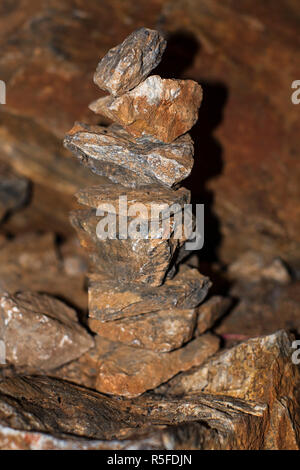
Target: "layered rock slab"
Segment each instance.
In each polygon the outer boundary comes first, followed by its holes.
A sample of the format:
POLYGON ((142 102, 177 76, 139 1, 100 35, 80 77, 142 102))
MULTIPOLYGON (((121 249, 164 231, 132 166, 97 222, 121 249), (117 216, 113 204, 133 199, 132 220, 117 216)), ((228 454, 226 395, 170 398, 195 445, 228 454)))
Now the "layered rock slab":
POLYGON ((117 342, 113 342, 97 336, 97 341, 96 346, 98 350, 96 389, 102 393, 132 397, 137 396, 162 384, 181 371, 187 370, 204 362, 206 358, 215 353, 219 348, 219 338, 208 333, 197 338, 181 348, 171 352, 159 353, 144 349, 137 349, 117 342))
POLYGON ((97 174, 107 177, 113 182, 129 187, 134 187, 158 183, 171 187, 177 184, 189 175, 193 166, 193 142, 189 135, 180 136, 175 142, 165 144, 156 140, 144 138, 135 139, 117 124, 106 127, 100 126, 91 126, 77 122, 64 139, 64 145, 80 159, 81 163, 97 174))
POLYGON ((112 322, 103 322, 89 317, 89 325, 90 329, 98 334, 102 337, 134 347, 147 349, 159 352, 167 352, 178 348, 191 339, 195 330, 197 317, 196 313, 196 309, 187 309, 185 310, 173 308, 174 309, 163 310, 152 312, 137 316, 116 320, 112 322))
POLYGON ((297 366, 293 363, 292 356, 295 350, 292 346, 294 338, 282 329, 271 335, 251 339, 227 350, 221 351, 207 361, 201 366, 185 373, 179 374, 157 390, 158 393, 164 393, 171 396, 177 396, 188 394, 208 393, 217 396, 226 396, 252 403, 259 403, 266 406, 267 412, 264 417, 257 425, 256 435, 261 437, 256 438, 250 426, 244 427, 241 422, 236 425, 223 441, 219 443, 220 448, 245 448, 249 445, 259 449, 299 449, 300 442, 299 437, 299 394, 297 390, 300 378, 297 366))
POLYGON ((166 46, 166 41, 158 31, 149 29, 143 27, 135 31, 126 38, 122 43, 111 49, 108 52, 101 60, 98 65, 94 77, 94 82, 103 90, 107 91, 113 95, 120 95, 135 87, 147 77, 147 76, 159 63, 166 46))
POLYGON ((162 285, 158 287, 145 286, 137 284, 133 285, 124 283, 120 284, 118 282, 110 280, 104 280, 102 275, 93 274, 90 276, 89 297, 89 317, 104 321, 108 321, 171 308, 189 309, 197 306, 204 300, 211 285, 211 283, 208 278, 200 274, 197 269, 192 269, 182 266, 173 279, 169 279, 162 285))
MULTIPOLYGON (((114 208, 114 214, 121 216, 127 216, 130 207, 136 204, 143 204, 147 210, 147 219, 152 220, 159 218, 165 218, 170 216, 170 208, 176 213, 184 208, 184 204, 190 204, 191 192, 185 188, 180 188, 176 191, 157 184, 135 188, 127 188, 121 185, 113 184, 102 184, 102 185, 85 188, 78 191, 75 195, 78 203, 96 209, 103 204, 107 205, 108 213, 111 204, 114 208), (161 210, 159 214, 152 210, 153 206, 160 206, 161 210), (120 197, 126 197, 126 204, 120 202, 120 197)), ((144 218, 144 213, 142 210, 138 217, 144 218)))
POLYGON ((5 358, 7 363, 21 369, 39 371, 46 371, 54 369, 81 356, 94 345, 93 339, 78 322, 76 312, 65 304, 51 296, 28 292, 23 292, 13 295, 5 294, 0 297, 0 337, 5 345, 5 358))
POLYGON ((196 122, 198 117, 198 112, 202 99, 202 88, 197 82, 190 80, 163 79, 157 75, 152 75, 134 89, 119 97, 106 96, 97 100, 90 104, 90 109, 96 113, 103 115, 124 127, 127 131, 135 137, 152 137, 166 143, 171 143, 179 136, 188 132, 196 122))

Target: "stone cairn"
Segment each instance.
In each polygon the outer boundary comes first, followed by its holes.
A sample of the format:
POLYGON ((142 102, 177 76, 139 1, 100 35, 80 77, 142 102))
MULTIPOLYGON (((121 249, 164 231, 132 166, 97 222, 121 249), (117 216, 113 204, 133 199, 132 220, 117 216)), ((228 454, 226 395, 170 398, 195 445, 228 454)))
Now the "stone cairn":
POLYGON ((207 331, 226 308, 223 298, 213 297, 201 305, 211 285, 209 279, 187 265, 178 266, 179 252, 187 238, 176 234, 175 214, 168 218, 171 237, 163 237, 161 227, 165 215, 162 210, 156 229, 149 229, 147 237, 135 239, 122 237, 118 227, 132 204, 141 203, 147 210, 138 215, 141 219, 149 217, 151 204, 174 205, 183 214, 184 205, 190 202, 190 192, 179 184, 190 174, 193 164, 193 143, 188 131, 195 124, 202 97, 201 85, 191 80, 163 79, 157 75, 148 76, 160 61, 167 43, 158 31, 142 28, 134 32, 119 45, 110 50, 99 63, 93 81, 110 94, 91 103, 90 109, 115 121, 107 127, 76 123, 65 138, 64 144, 94 173, 109 178, 106 183, 80 190, 76 195, 78 202, 87 208, 71 213, 71 222, 77 231, 81 244, 90 255, 92 268, 89 274, 89 327, 96 335, 95 362, 97 390, 108 394, 132 397, 157 387, 179 373, 201 364, 219 349, 219 339, 207 331), (98 207, 104 204, 116 216, 117 238, 98 239, 96 229, 100 219, 96 212, 98 207), (126 207, 119 204, 120 196, 128 198, 126 207))

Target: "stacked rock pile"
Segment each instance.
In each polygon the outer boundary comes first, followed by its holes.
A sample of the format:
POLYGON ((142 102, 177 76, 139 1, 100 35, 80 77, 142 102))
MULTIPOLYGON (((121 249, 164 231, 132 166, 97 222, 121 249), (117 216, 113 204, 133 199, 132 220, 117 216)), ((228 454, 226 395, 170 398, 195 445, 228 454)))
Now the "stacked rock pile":
POLYGON ((78 233, 81 244, 90 254, 92 267, 89 277, 89 327, 96 335, 95 367, 97 372, 96 388, 102 392, 114 395, 136 396, 165 382, 180 372, 198 365, 219 349, 219 339, 207 331, 227 306, 221 298, 213 297, 201 306, 211 284, 208 278, 200 274, 198 270, 184 265, 178 267, 179 251, 188 237, 177 222, 183 215, 185 205, 190 202, 190 192, 179 185, 191 172, 193 164, 193 143, 188 131, 195 124, 202 97, 202 90, 199 84, 191 80, 163 79, 157 75, 148 76, 160 61, 167 43, 158 31, 142 28, 132 33, 122 44, 111 49, 98 65, 94 78, 95 83, 110 94, 92 103, 89 108, 115 122, 107 127, 76 123, 65 139, 64 144, 94 173, 108 178, 108 183, 80 190, 76 195, 78 202, 87 208, 71 213, 71 221, 78 233), (138 226, 139 236, 129 236, 130 228, 138 226), (156 205, 164 208, 156 213, 153 209, 156 205))

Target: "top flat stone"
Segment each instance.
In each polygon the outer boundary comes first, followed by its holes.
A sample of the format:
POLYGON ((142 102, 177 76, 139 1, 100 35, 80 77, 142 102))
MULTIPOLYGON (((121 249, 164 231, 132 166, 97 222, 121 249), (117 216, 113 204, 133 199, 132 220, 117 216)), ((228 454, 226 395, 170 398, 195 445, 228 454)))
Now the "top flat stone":
POLYGON ((159 63, 166 46, 166 41, 158 31, 145 28, 140 28, 128 36, 122 43, 111 49, 109 51, 98 64, 94 77, 94 82, 103 90, 107 91, 114 96, 118 96, 132 89, 142 82, 159 63))

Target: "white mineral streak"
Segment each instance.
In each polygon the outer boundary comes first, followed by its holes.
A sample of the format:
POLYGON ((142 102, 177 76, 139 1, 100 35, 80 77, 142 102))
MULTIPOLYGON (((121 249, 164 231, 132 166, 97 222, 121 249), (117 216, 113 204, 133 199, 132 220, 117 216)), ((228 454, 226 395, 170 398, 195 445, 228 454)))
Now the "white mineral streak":
POLYGON ((130 93, 130 95, 136 97, 145 98, 150 106, 154 106, 159 104, 162 98, 164 92, 164 88, 162 79, 158 76, 149 76, 146 80, 133 90, 130 93))

